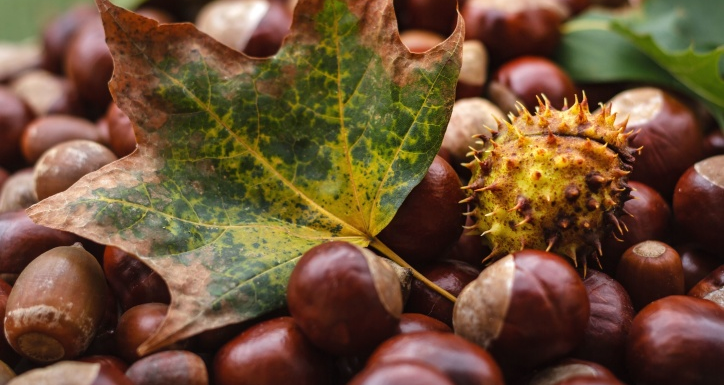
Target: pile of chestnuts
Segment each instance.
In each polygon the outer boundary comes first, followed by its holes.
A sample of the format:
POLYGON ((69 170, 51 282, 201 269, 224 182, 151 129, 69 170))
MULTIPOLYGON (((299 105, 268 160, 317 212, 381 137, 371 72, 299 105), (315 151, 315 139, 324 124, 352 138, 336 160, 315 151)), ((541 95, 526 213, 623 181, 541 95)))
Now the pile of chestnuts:
MULTIPOLYGON (((70 186, 82 176, 132 152, 137 147, 130 119, 113 103, 107 84, 114 69, 99 16, 90 1, 52 19, 42 31, 42 44, 35 49, 2 45, 10 54, 0 55, 0 314, 0 383, 165 384, 312 384, 316 385, 427 384, 716 384, 724 375, 724 136, 704 107, 680 94, 645 84, 578 85, 550 58, 561 40, 561 24, 591 7, 634 7, 641 2, 620 0, 394 0, 402 40, 413 52, 424 52, 445 39, 454 26, 456 2, 467 27, 455 105, 440 151, 425 176, 378 238, 439 287, 458 298, 455 304, 372 250, 336 240, 314 247, 302 256, 288 283, 287 307, 254 320, 210 330, 141 357, 136 349, 163 321, 171 299, 168 289, 159 275, 127 252, 32 223, 23 209, 70 186), (470 174, 463 164, 476 138, 491 134, 483 126, 494 127, 520 104, 533 111, 538 104, 536 96, 544 94, 558 110, 584 90, 591 106, 609 102, 618 119, 628 119, 631 147, 643 148, 629 177, 634 199, 626 202, 620 226, 626 230, 603 239, 600 260, 583 267, 560 255, 526 248, 483 264, 488 253, 478 237, 467 234, 465 195, 461 189, 470 174)), ((221 42, 253 57, 273 56, 290 29, 294 0, 149 0, 136 12, 163 22, 190 21, 221 42)))

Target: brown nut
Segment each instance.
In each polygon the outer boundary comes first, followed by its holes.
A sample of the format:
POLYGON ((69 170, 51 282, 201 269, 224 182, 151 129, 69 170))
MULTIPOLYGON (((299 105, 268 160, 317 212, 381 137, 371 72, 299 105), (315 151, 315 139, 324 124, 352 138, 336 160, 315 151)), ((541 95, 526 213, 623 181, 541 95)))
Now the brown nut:
POLYGON ((518 107, 517 103, 521 102, 526 109, 533 111, 539 104, 538 98, 544 95, 556 109, 562 109, 566 103, 572 104, 578 92, 576 85, 571 78, 563 69, 550 59, 538 56, 522 56, 506 62, 495 72, 491 79, 488 92, 491 100, 500 107, 503 112, 507 113, 516 112, 518 107))
POLYGON ((93 6, 89 4, 80 4, 72 7, 62 14, 54 18, 48 22, 43 30, 42 37, 43 52, 42 55, 42 68, 53 73, 60 74, 64 74, 64 60, 69 42, 78 29, 87 20, 99 18, 98 10, 93 6))
POLYGON ((96 17, 87 20, 80 26, 69 41, 64 59, 65 73, 78 91, 81 98, 90 108, 92 113, 101 114, 112 100, 108 85, 113 72, 113 61, 105 39, 105 32, 100 17, 96 17))
POLYGON ((23 209, 0 214, 0 242, 3 246, 0 250, 0 273, 20 273, 30 262, 43 253, 58 246, 71 246, 80 239, 73 234, 35 224, 27 215, 23 209))
POLYGON ((473 39, 464 41, 463 46, 463 50, 462 63, 456 89, 456 99, 476 97, 482 97, 487 78, 489 59, 487 50, 482 42, 473 39))
POLYGON ((44 70, 33 70, 25 73, 21 76, 17 78, 11 83, 11 87, 15 93, 21 97, 32 109, 36 116, 41 116, 55 114, 81 115, 83 112, 83 107, 77 91, 72 83, 67 79, 53 74, 44 70))
POLYGON ((454 1, 456 0, 395 0, 395 8, 401 29, 420 29, 432 31, 447 36, 453 31, 457 15, 456 8, 463 5, 466 0, 454 1))
POLYGON ((380 343, 394 334, 397 329, 402 308, 402 296, 400 282, 392 268, 369 250, 341 241, 333 241, 316 246, 307 251, 299 260, 290 277, 287 290, 287 302, 290 313, 300 328, 313 344, 328 352, 339 355, 367 354, 380 343))
POLYGON ((13 170, 21 167, 24 163, 20 149, 21 138, 25 127, 34 117, 32 110, 23 100, 7 87, 0 86, 0 166, 9 170, 13 170))
POLYGON ((91 385, 138 385, 126 376, 125 372, 129 366, 119 358, 112 356, 104 356, 96 355, 81 358, 77 361, 88 363, 95 363, 100 364, 98 375, 91 385))
POLYGON ((189 351, 179 350, 173 350, 156 353, 143 358, 137 361, 130 366, 126 372, 126 375, 134 385, 167 385, 172 384, 195 385, 207 385, 209 381, 208 371, 202 358, 196 354, 189 351))
POLYGON ((395 252, 407 262, 413 266, 420 266, 437 258, 441 258, 446 250, 460 237, 465 219, 463 213, 465 206, 459 203, 465 196, 461 189, 462 185, 454 169, 443 159, 436 156, 422 180, 407 196, 391 221, 377 236, 379 240, 395 252))
MULTIPOLYGON (((127 362, 132 363, 147 355, 140 355, 137 349, 144 342, 156 331, 166 317, 169 305, 162 303, 145 303, 133 307, 124 312, 118 321, 115 336, 115 341, 118 348, 118 355, 127 362)), ((164 347, 164 350, 181 349, 186 347, 188 341, 184 340, 168 346, 164 347)))
POLYGON ((575 269, 562 257, 544 251, 525 249, 502 258, 484 269, 481 274, 460 293, 454 306, 453 327, 456 333, 490 350, 507 376, 514 376, 568 354, 582 341, 590 312, 589 300, 584 284, 575 269))
POLYGON ((633 320, 628 339, 626 356, 629 372, 634 383, 663 385, 676 384, 699 385, 719 383, 724 376, 724 366, 721 361, 724 356, 724 309, 712 302, 688 296, 669 296, 652 303, 640 311, 633 320))
POLYGON ((441 147, 447 149, 456 163, 470 161, 468 155, 470 148, 476 144, 477 136, 491 137, 493 131, 497 131, 497 125, 496 118, 503 119, 505 115, 497 106, 488 100, 483 98, 478 97, 476 98, 468 98, 457 100, 454 105, 443 140, 441 147))
POLYGON ((27 162, 33 164, 41 157, 44 152, 58 144, 71 140, 82 139, 98 142, 101 140, 101 135, 96 126, 91 122, 85 119, 66 115, 54 115, 38 118, 29 123, 25 129, 22 136, 22 152, 27 162))
POLYGON ((73 246, 63 246, 54 248, 37 257, 21 272, 8 299, 5 320, 4 331, 10 345, 21 355, 35 361, 44 363, 77 357, 89 346, 103 318, 105 311, 107 289, 102 269, 95 258, 78 243, 73 246))
MULTIPOLYGON (((590 379, 598 381, 604 381, 603 384, 618 384, 623 385, 616 377, 616 376, 605 367, 596 363, 583 360, 573 359, 565 359, 555 364, 548 366, 535 373, 526 383, 528 385, 556 385, 569 384, 575 379, 585 380, 590 379)), ((588 382, 582 382, 583 385, 588 382)))
POLYGON ((428 30, 418 29, 409 29, 404 31, 400 32, 400 39, 410 52, 415 53, 420 53, 428 51, 445 40, 445 36, 428 30))
POLYGON ((108 126, 108 141, 110 149, 120 158, 125 156, 136 150, 137 144, 132 123, 126 114, 119 108, 115 102, 111 102, 106 112, 105 119, 108 126))
POLYGON ((621 284, 604 273, 593 270, 588 270, 587 275, 583 282, 587 290, 590 304, 590 315, 581 344, 571 353, 572 357, 597 363, 602 365, 619 375, 625 374, 625 364, 624 357, 626 340, 635 312, 629 296, 621 284))
POLYGON ((456 385, 453 381, 437 368, 418 362, 395 362, 375 365, 364 370, 355 376, 347 385, 395 385, 404 384, 427 385, 456 385))
POLYGON ((714 270, 697 283, 687 294, 691 296, 712 301, 712 302, 716 303, 724 308, 724 264, 714 270))
POLYGON ((38 202, 38 199, 35 190, 35 183, 33 175, 34 171, 33 168, 26 168, 17 171, 10 176, 0 190, 0 213, 18 210, 25 209, 38 202))
POLYGON ((688 292, 710 273, 719 267, 722 263, 721 259, 716 257, 714 254, 707 251, 697 244, 688 243, 674 247, 680 256, 684 273, 685 285, 685 291, 688 292))
MULTIPOLYGON (((9 344, 4 334, 0 338, 0 362, 13 366, 17 363, 20 357, 12 348, 9 344)), ((6 281, 0 279, 0 315, 3 315, 0 319, 0 330, 4 330, 4 317, 6 310, 7 300, 12 288, 6 281)))
POLYGON ((635 168, 630 175, 631 180, 639 181, 655 189, 667 200, 671 199, 675 184, 684 171, 700 159, 702 151, 702 133, 694 112, 672 95, 660 89, 647 87, 627 90, 610 99, 611 111, 616 114, 616 125, 628 119, 626 131, 631 132, 630 143, 631 147, 642 147, 641 155, 636 156, 635 168))
POLYGON ((398 329, 398 334, 414 333, 424 331, 452 332, 451 327, 439 320, 423 314, 417 313, 402 313, 398 329))
POLYGON ((88 173, 95 171, 117 159, 114 153, 99 143, 87 140, 73 140, 58 144, 45 152, 37 161, 34 170, 34 177, 36 196, 41 200, 58 193, 64 191, 88 173))
POLYGON ((492 62, 500 63, 519 56, 527 55, 550 56, 561 39, 560 25, 568 16, 568 10, 556 0, 468 0, 461 6, 461 12, 466 25, 465 35, 467 40, 474 39, 480 40, 488 50, 492 62))
POLYGON ((429 331, 398 335, 389 339, 377 348, 367 361, 367 367, 371 368, 377 365, 404 362, 415 362, 430 366, 440 370, 457 385, 487 384, 492 385, 502 385, 504 382, 502 374, 496 362, 486 350, 457 335, 445 332, 429 331))
POLYGON ((106 246, 103 258, 103 268, 110 287, 124 311, 141 304, 155 302, 159 303, 170 304, 170 293, 165 282, 158 274, 136 257, 116 247, 106 246))
POLYGON ((682 263, 678 253, 671 247, 664 243, 656 241, 645 241, 631 247, 624 253, 618 266, 615 278, 625 288, 631 299, 632 304, 637 311, 655 300, 672 295, 684 295, 684 280, 682 263))
POLYGON ((690 167, 681 177, 676 185, 673 201, 674 216, 676 221, 693 239, 712 252, 724 256, 724 222, 721 215, 721 209, 724 205, 724 155, 718 155, 701 161, 690 167))
POLYGON ((313 345, 304 335, 291 317, 278 317, 254 325, 222 346, 214 357, 213 370, 216 385, 274 385, 278 384, 325 385, 331 384, 334 369, 331 358, 313 345))

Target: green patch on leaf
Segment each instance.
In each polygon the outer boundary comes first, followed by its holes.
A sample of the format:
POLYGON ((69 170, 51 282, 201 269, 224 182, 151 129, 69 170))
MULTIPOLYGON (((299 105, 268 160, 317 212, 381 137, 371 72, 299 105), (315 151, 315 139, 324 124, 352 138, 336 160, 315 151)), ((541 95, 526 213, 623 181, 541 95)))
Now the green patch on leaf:
POLYGON ((334 239, 366 246, 387 225, 411 189, 423 178, 439 147, 452 108, 455 86, 461 62, 462 24, 442 45, 424 54, 411 54, 399 40, 391 0, 301 0, 296 7, 292 31, 275 57, 251 59, 211 39, 188 24, 162 25, 117 7, 104 0, 98 0, 115 66, 110 92, 135 125, 138 148, 133 154, 84 177, 71 188, 32 207, 28 212, 34 220, 46 226, 68 230, 103 244, 114 245, 139 256, 165 279, 172 293, 171 308, 161 330, 141 347, 145 352, 212 328, 249 319, 284 305, 286 282, 300 254, 317 244, 334 239))

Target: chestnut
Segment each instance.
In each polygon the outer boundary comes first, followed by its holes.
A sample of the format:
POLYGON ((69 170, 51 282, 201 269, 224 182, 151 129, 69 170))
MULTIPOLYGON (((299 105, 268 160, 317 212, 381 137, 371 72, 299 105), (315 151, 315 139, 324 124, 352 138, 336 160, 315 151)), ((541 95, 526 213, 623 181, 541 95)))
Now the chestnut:
POLYGON ((25 126, 35 117, 29 105, 11 90, 5 86, 0 86, 0 166, 10 170, 18 169, 23 163, 22 154, 20 150, 20 142, 25 126))
POLYGON ((481 274, 462 291, 458 297, 453 310, 453 328, 456 333, 490 350, 507 376, 514 376, 564 356, 572 351, 582 341, 589 318, 590 306, 586 289, 576 270, 563 257, 540 250, 524 249, 501 258, 483 270, 481 274))
POLYGON ((70 40, 77 31, 79 27, 83 25, 85 21, 99 18, 98 10, 93 6, 86 4, 81 4, 73 6, 62 14, 55 17, 46 24, 42 32, 42 68, 53 73, 60 74, 64 74, 64 61, 70 40))
POLYGON ((101 136, 96 126, 91 122, 83 118, 66 115, 53 115, 51 116, 39 117, 28 124, 23 132, 21 141, 22 151, 24 157, 28 163, 34 164, 42 155, 46 151, 58 144, 72 140, 81 139, 99 142, 101 141, 101 136))
POLYGON ((209 375, 205 364, 202 358, 196 354, 189 351, 179 350, 173 350, 154 353, 135 362, 127 369, 126 374, 132 384, 139 385, 165 385, 172 384, 195 385, 207 385, 209 382, 209 375))
POLYGON ((332 384, 334 370, 331 358, 312 344, 305 336, 291 317, 278 317, 256 324, 229 341, 217 351, 213 361, 213 371, 216 385, 275 385, 279 384, 320 385, 332 384))
POLYGON ((499 67, 490 80, 488 93, 491 100, 500 107, 504 113, 517 112, 517 102, 521 103, 526 109, 533 111, 539 104, 539 98, 544 95, 550 102, 553 107, 560 110, 568 103, 573 103, 578 90, 571 77, 553 61, 547 58, 538 56, 521 56, 506 62, 499 67))
POLYGON ((724 155, 724 132, 721 130, 715 130, 704 137, 703 146, 703 158, 706 158, 718 155, 724 155))
POLYGON ((505 115, 495 104, 488 100, 480 97, 459 99, 454 103, 452 113, 445 132, 441 147, 447 149, 455 162, 470 162, 468 154, 476 144, 477 138, 475 137, 481 135, 489 138, 493 131, 497 131, 497 123, 495 119, 503 120, 505 115))
POLYGON ((129 368, 127 364, 118 358, 113 356, 103 356, 98 355, 94 356, 89 356, 78 359, 80 362, 100 364, 100 366, 97 377, 91 385, 138 385, 125 375, 125 371, 129 368))
POLYGON ((45 363, 77 357, 89 346, 104 316, 107 289, 103 272, 95 257, 83 249, 79 242, 72 246, 63 246, 54 248, 42 254, 32 261, 20 274, 8 298, 5 318, 4 331, 9 343, 19 354, 36 362, 45 363))
POLYGON ((111 102, 106 112, 104 119, 107 124, 108 132, 108 144, 110 149, 120 158, 129 154, 136 149, 137 143, 132 123, 126 114, 119 108, 115 102, 111 102))
POLYGON ((724 308, 724 264, 711 272, 696 284, 687 294, 691 296, 712 301, 716 303, 724 308))
POLYGON ((630 196, 634 198, 625 202, 623 208, 628 215, 624 215, 619 219, 623 232, 619 233, 615 228, 603 241, 601 262, 603 269, 611 275, 615 275, 616 268, 623 253, 632 246, 641 242, 649 240, 667 241, 669 236, 672 214, 669 204, 656 190, 640 182, 628 181, 632 190, 630 196))
POLYGON ((96 16, 82 23, 69 41, 64 58, 65 73, 78 91, 81 98, 90 109, 89 113, 98 114, 105 110, 112 99, 108 85, 113 72, 113 60, 105 40, 105 32, 100 17, 96 16))
POLYGON ((457 16, 457 8, 463 5, 466 0, 395 0, 395 8, 401 30, 414 29, 428 30, 446 36, 452 32, 454 28, 457 16))
POLYGON ((338 355, 352 355, 369 353, 380 343, 395 333, 402 310, 402 294, 399 280, 392 267, 371 251, 343 241, 332 241, 311 248, 300 258, 289 279, 287 290, 287 302, 290 313, 303 332, 312 343, 326 351, 338 355))
POLYGON ((642 147, 640 155, 636 156, 635 166, 630 176, 631 180, 639 181, 657 190, 665 199, 670 200, 673 194, 675 184, 684 171, 700 159, 702 151, 702 133, 694 112, 671 94, 661 89, 649 87, 643 87, 627 90, 616 95, 610 101, 612 113, 616 114, 616 125, 628 120, 626 131, 632 133, 629 139, 631 147, 642 147))
POLYGON ((56 114, 79 115, 83 114, 83 107, 77 91, 72 83, 67 79, 53 74, 44 70, 28 71, 14 80, 10 85, 14 92, 22 98, 32 109, 36 116, 40 116, 56 114))
POLYGON ((198 28, 229 47, 255 57, 265 57, 274 55, 278 50, 285 36, 289 33, 292 17, 292 13, 288 7, 278 2, 265 0, 233 0, 235 1, 212 2, 206 5, 199 13, 196 20, 196 24, 198 28))
POLYGON ((58 193, 64 191, 88 173, 95 171, 117 159, 114 153, 104 146, 96 142, 85 140, 74 140, 58 144, 45 152, 38 160, 34 169, 34 175, 36 196, 41 200, 58 193))
POLYGON ((170 295, 167 285, 159 275, 135 256, 111 245, 105 247, 103 258, 103 268, 110 287, 124 311, 141 304, 155 302, 159 303, 170 304, 170 295))
POLYGON ((558 0, 514 0, 502 1, 480 0, 468 0, 461 6, 461 13, 466 25, 465 36, 466 40, 473 39, 480 40, 488 50, 492 62, 501 63, 516 57, 525 55, 550 56, 560 41, 561 36, 560 27, 562 23, 568 16, 568 11, 558 0))
MULTIPOLYGON (((419 269, 419 273, 438 286, 454 296, 458 295, 463 289, 468 284, 480 274, 480 270, 473 266, 461 261, 451 260, 438 260, 419 269)), ((421 281, 414 279, 410 295, 405 305, 405 312, 425 314, 442 322, 451 327, 453 319, 453 303, 421 281)))
MULTIPOLYGON (((598 381, 603 381, 602 384, 617 384, 624 385, 606 367, 593 362, 575 359, 565 359, 557 363, 543 368, 535 373, 526 383, 528 385, 554 385, 569 384, 576 379, 586 380, 590 379, 598 381)), ((581 384, 588 384, 588 382, 581 382, 581 384)), ((594 382, 591 384, 596 384, 599 382, 594 382)))
POLYGON ((18 210, 25 209, 38 202, 37 195, 35 191, 35 183, 33 175, 34 171, 33 168, 24 168, 13 173, 6 181, 0 190, 0 213, 18 210))
POLYGON ((437 368, 418 362, 394 362, 392 363, 379 364, 368 368, 359 373, 346 384, 351 385, 395 385, 404 384, 427 385, 456 385, 453 381, 437 368))
POLYGON ((668 296, 652 303, 640 311, 633 320, 626 347, 626 358, 630 375, 634 383, 663 385, 674 384, 700 385, 720 383, 724 375, 724 366, 721 361, 724 356, 724 308, 710 301, 687 296, 668 296))
POLYGON ((635 312, 628 294, 620 283, 604 273, 594 270, 588 270, 587 275, 583 282, 588 294, 590 306, 590 315, 581 344, 570 355, 579 359, 597 363, 604 366, 619 375, 625 374, 625 364, 624 357, 626 340, 635 312))
MULTIPOLYGON (((169 305, 162 303, 145 303, 133 307, 127 310, 123 313, 118 321, 115 336, 115 340, 118 350, 118 355, 127 362, 132 363, 144 357, 138 353, 138 347, 152 335, 153 335, 165 318, 168 311, 169 305)), ((164 350, 179 349, 185 348, 188 341, 186 340, 165 347, 164 350)))
POLYGON ((500 385, 504 383, 503 376, 496 362, 486 350, 459 336, 451 333, 432 331, 424 331, 410 334, 401 334, 391 338, 379 346, 368 359, 366 367, 372 368, 378 365, 385 365, 394 363, 411 362, 420 363, 438 369, 451 379, 457 385, 487 384, 494 385, 500 385))
POLYGON ((715 255, 707 251, 697 244, 688 243, 674 247, 680 256, 684 273, 685 291, 688 292, 710 273, 722 265, 723 261, 715 255))
POLYGON ((411 29, 400 32, 400 39, 410 52, 415 53, 420 53, 428 51, 445 40, 445 36, 431 31, 419 29, 411 29))
POLYGON ((487 79, 488 67, 489 59, 487 50, 484 45, 480 41, 472 39, 463 42, 463 50, 462 63, 456 89, 456 99, 476 97, 482 96, 487 79))
POLYGON ((724 205, 724 155, 718 155, 698 162, 687 169, 676 184, 673 200, 673 205, 675 220, 695 241, 714 253, 724 256, 724 222, 721 217, 721 209, 724 205))
POLYGON ((426 174, 417 186, 413 188, 387 226, 378 233, 377 238, 401 257, 412 266, 420 266, 442 256, 447 248, 451 246, 461 235, 465 219, 463 213, 465 206, 459 203, 465 196, 462 190, 462 184, 455 171, 450 164, 436 155, 426 174))
MULTIPOLYGON (((0 362, 10 365, 15 365, 21 357, 11 348, 4 334, 0 338, 0 362)), ((4 317, 6 310, 7 300, 12 288, 6 281, 0 279, 0 317, 0 330, 4 330, 4 317)))
POLYGON ((0 84, 6 84, 11 80, 19 76, 26 71, 35 69, 39 67, 41 60, 41 50, 36 44, 30 43, 10 43, 4 42, 0 44, 0 84))
POLYGON ((102 385, 126 385, 129 383, 102 382, 104 378, 99 379, 101 371, 101 364, 75 361, 61 361, 48 366, 37 368, 33 368, 20 374, 7 384, 11 385, 16 384, 51 384, 68 385, 73 384, 102 385))
POLYGON ((681 260, 675 249, 665 243, 657 241, 644 241, 631 247, 623 254, 618 266, 615 277, 627 291, 634 307, 637 311, 655 300, 672 295, 684 295, 684 278, 681 260))
POLYGON ((14 370, 7 365, 4 361, 0 361, 0 384, 5 384, 9 383, 10 380, 16 377, 16 373, 13 371, 14 370))
POLYGON ((398 334, 414 333, 416 332, 427 331, 452 332, 451 327, 439 320, 423 314, 417 313, 402 313, 398 328, 398 334))
POLYGON ((23 210, 18 210, 0 214, 0 245, 4 245, 0 249, 0 273, 20 273, 34 259, 45 252, 58 246, 71 246, 80 239, 76 236, 70 233, 42 226, 34 223, 23 210))

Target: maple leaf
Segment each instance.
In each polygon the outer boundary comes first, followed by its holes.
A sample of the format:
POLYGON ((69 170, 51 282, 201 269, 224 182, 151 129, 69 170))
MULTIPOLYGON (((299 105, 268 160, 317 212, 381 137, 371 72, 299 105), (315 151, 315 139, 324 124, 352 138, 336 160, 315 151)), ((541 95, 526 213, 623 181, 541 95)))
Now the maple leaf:
POLYGON ((29 216, 39 224, 70 231, 100 243, 116 246, 138 256, 164 278, 172 294, 171 306, 162 327, 138 350, 147 352, 212 328, 245 320, 283 306, 287 280, 300 255, 314 245, 334 239, 372 247, 394 255, 374 237, 389 223, 409 191, 422 179, 439 148, 453 104, 455 86, 461 62, 462 28, 460 18, 451 38, 425 54, 411 54, 400 41, 391 0, 301 0, 295 9, 292 31, 274 58, 250 58, 225 46, 187 24, 160 24, 101 0, 97 0, 116 68, 110 86, 114 99, 134 124, 138 145, 136 152, 80 179, 74 186, 29 208, 29 216))

